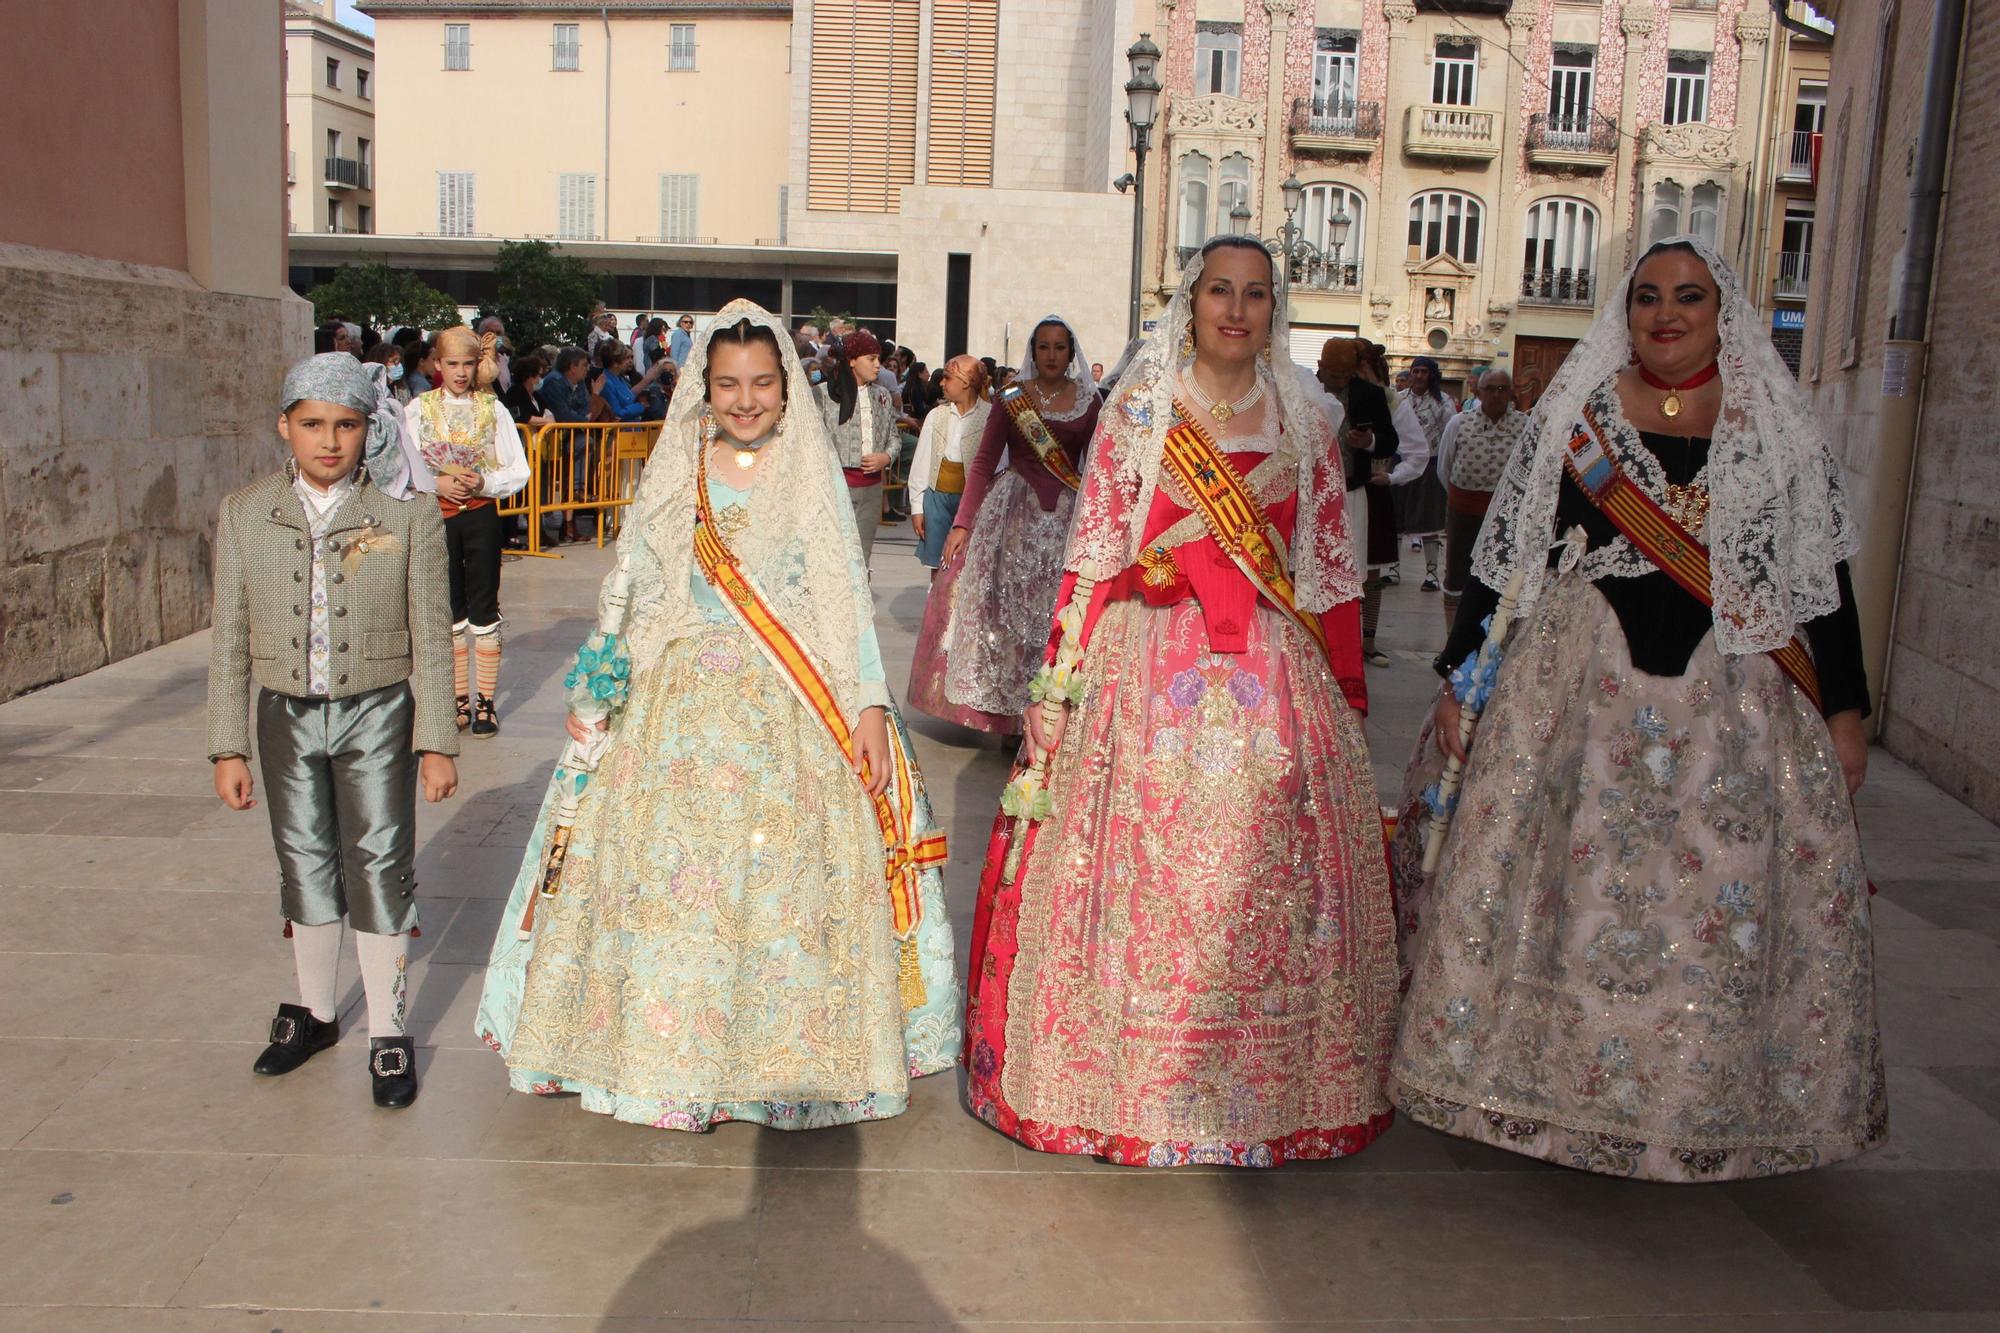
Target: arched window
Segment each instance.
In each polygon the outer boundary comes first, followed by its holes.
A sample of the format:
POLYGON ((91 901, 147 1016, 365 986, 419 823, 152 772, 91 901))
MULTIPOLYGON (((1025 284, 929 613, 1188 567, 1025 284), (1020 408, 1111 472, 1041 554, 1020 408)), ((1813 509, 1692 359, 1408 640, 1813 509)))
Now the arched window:
POLYGON ((1680 234, 1694 234, 1713 244, 1720 233, 1724 199, 1722 188, 1712 182, 1697 184, 1690 192, 1674 181, 1662 181, 1655 184, 1649 206, 1649 224, 1646 230, 1650 245, 1680 234))
POLYGON ((1595 290, 1594 271, 1599 219, 1596 209, 1585 201, 1569 198, 1547 198, 1532 205, 1527 213, 1522 291, 1522 300, 1567 304, 1591 305, 1595 290))
POLYGON ((1722 192, 1720 187, 1711 183, 1706 183, 1696 186, 1692 192, 1692 204, 1689 216, 1689 230, 1711 245, 1715 244, 1719 229, 1722 201, 1722 192))
POLYGON ((1251 229, 1249 223, 1239 224, 1231 217, 1239 204, 1246 208, 1250 207, 1251 160, 1243 153, 1233 153, 1222 159, 1219 171, 1219 186, 1216 197, 1214 222, 1211 234, 1222 234, 1251 229))
POLYGON ((1468 266, 1475 266, 1479 261, 1483 209, 1479 201, 1468 195, 1453 191, 1434 191, 1415 196, 1410 205, 1408 243, 1411 262, 1420 262, 1445 254, 1468 266))
POLYGON ((1339 184, 1325 183, 1309 185, 1303 195, 1297 221, 1302 239, 1316 250, 1320 258, 1295 267, 1294 281, 1302 285, 1330 290, 1354 290, 1360 287, 1366 230, 1364 201, 1358 192, 1339 184), (1337 250, 1335 244, 1335 219, 1344 214, 1348 224, 1337 250))
POLYGON ((1191 151, 1183 156, 1180 163, 1181 182, 1180 186, 1178 243, 1182 263, 1208 239, 1207 221, 1209 216, 1210 164, 1206 156, 1191 151))
POLYGON ((1650 203, 1650 223, 1647 230, 1650 245, 1682 233, 1683 190, 1680 185, 1671 181, 1662 181, 1655 185, 1650 203))

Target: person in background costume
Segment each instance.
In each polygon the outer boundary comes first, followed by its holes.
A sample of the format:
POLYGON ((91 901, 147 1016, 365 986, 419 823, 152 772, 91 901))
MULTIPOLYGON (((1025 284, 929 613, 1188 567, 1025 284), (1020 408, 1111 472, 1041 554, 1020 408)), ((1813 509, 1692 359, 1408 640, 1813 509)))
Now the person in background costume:
POLYGON ((1410 364, 1410 405, 1428 443, 1431 461, 1418 476, 1394 489, 1398 535, 1412 539, 1412 548, 1421 547, 1425 561, 1424 591, 1440 591, 1439 562, 1445 525, 1445 488, 1436 468, 1436 455, 1445 426, 1455 413, 1449 399, 1442 392, 1439 384, 1440 368, 1433 358, 1419 355, 1410 364))
MULTIPOLYGON (((1395 478, 1406 475, 1411 469, 1397 458, 1405 446, 1417 443, 1402 439, 1385 388, 1360 375, 1364 341, 1351 337, 1335 337, 1324 343, 1317 371, 1318 384, 1341 407, 1344 424, 1341 441, 1345 462, 1345 486, 1360 502, 1348 510, 1348 519, 1366 563, 1361 616, 1361 655, 1367 666, 1386 667, 1391 661, 1376 645, 1382 593, 1381 567, 1395 563, 1396 523, 1390 487, 1395 478)), ((1419 469, 1424 465, 1425 455, 1413 464, 1419 469)))
POLYGON ((1423 741, 1407 775, 1394 856, 1409 987, 1392 1069, 1392 1095, 1412 1119, 1445 1132, 1587 1171, 1667 1182, 1719 1181, 1796 1171, 1858 1155, 1887 1137, 1884 1071, 1876 1014, 1868 888, 1851 797, 1865 775, 1867 690, 1846 561, 1859 543, 1826 439, 1734 273, 1704 240, 1682 236, 1649 248, 1556 375, 1493 494, 1455 625, 1437 666, 1454 677, 1432 714, 1436 743, 1461 758, 1461 708, 1484 703, 1436 870, 1426 878, 1419 845, 1437 763, 1423 741), (1504 593, 1521 608, 1498 671, 1480 670, 1474 657, 1504 593))
POLYGON ((441 331, 435 339, 440 385, 413 398, 403 408, 402 445, 407 460, 410 490, 434 494, 444 519, 453 632, 453 660, 457 726, 479 739, 498 734, 495 700, 502 648, 499 596, 503 534, 495 502, 517 493, 530 479, 522 431, 490 388, 498 372, 492 333, 478 337, 462 326, 441 331))
POLYGON ((948 1069, 960 1055, 960 994, 943 894, 944 847, 884 676, 852 510, 804 370, 779 322, 750 301, 730 303, 698 334, 600 595, 599 622, 569 677, 569 747, 557 769, 494 943, 476 1026, 503 1055, 517 1091, 581 1094, 584 1110, 659 1128, 702 1130, 731 1119, 795 1130, 896 1116, 907 1107, 910 1079, 948 1069))
POLYGON ((1470 576, 1473 552, 1493 493, 1507 464, 1516 456, 1523 435, 1531 428, 1530 418, 1514 406, 1513 380, 1506 368, 1494 367, 1484 372, 1477 388, 1479 409, 1453 415, 1439 445, 1438 473, 1447 485, 1447 517, 1443 593, 1446 632, 1450 630, 1470 576))
POLYGON ((1035 325, 1019 376, 996 395, 943 556, 948 565, 964 553, 948 633, 952 649, 943 686, 947 702, 987 714, 1016 719, 1029 702, 1028 687, 1042 656, 1060 579, 1062 554, 1090 440, 1102 407, 1071 324, 1052 314, 1035 325))
POLYGON ((884 475, 900 453, 901 443, 897 427, 899 413, 891 393, 878 383, 881 366, 881 344, 873 334, 862 328, 843 335, 823 359, 824 380, 815 388, 815 402, 824 419, 825 432, 841 466, 866 568, 882 517, 884 475))
POLYGON ((968 1027, 971 1108, 985 1121, 1031 1148, 1151 1167, 1201 1163, 1258 1166, 1358 1152, 1391 1123, 1384 1080, 1397 1003, 1393 923, 1377 799, 1361 722, 1367 699, 1359 650, 1360 577, 1344 515, 1345 481, 1328 406, 1280 352, 1287 308, 1269 252, 1251 236, 1220 236, 1190 262, 1160 329, 1120 379, 1094 444, 1045 667, 1034 679, 1028 767, 1009 786, 979 887, 971 958, 968 1027))
MULTIPOLYGON (((918 524, 918 558, 925 563, 942 560, 942 551, 960 505, 966 476, 966 463, 984 433, 990 410, 985 367, 978 359, 963 354, 946 365, 942 402, 925 419, 911 474, 913 513, 918 524)), ((950 702, 945 693, 952 644, 951 627, 964 558, 962 549, 956 557, 935 567, 914 652, 906 701, 909 706, 946 721, 1006 737, 1019 731, 1019 715, 990 713, 950 702)))
POLYGON ((372 1096, 379 1107, 404 1108, 418 1095, 413 1046, 407 1034, 407 943, 418 923, 414 876, 416 791, 435 803, 455 792, 458 737, 451 721, 443 524, 433 503, 395 498, 386 488, 404 481, 398 415, 365 368, 345 353, 325 353, 294 365, 285 378, 277 429, 292 453, 283 471, 233 493, 223 502, 216 536, 207 742, 218 796, 234 811, 252 808, 250 688, 254 682, 256 746, 279 864, 281 908, 293 946, 300 1002, 281 1004, 254 1072, 274 1076, 290 1072, 339 1040, 336 979, 343 919, 352 926, 367 1005, 372 1096))

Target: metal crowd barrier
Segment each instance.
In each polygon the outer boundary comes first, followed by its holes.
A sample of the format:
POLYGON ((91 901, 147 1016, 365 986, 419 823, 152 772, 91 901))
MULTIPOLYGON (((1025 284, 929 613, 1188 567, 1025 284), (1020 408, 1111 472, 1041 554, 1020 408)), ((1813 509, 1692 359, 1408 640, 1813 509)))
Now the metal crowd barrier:
POLYGON ((526 442, 531 483, 495 506, 500 517, 524 516, 527 521, 526 547, 513 553, 543 558, 562 558, 559 552, 543 549, 542 521, 545 515, 594 513, 597 517, 595 542, 601 549, 608 535, 615 537, 621 511, 633 501, 641 473, 662 428, 661 422, 553 423, 534 430, 526 442))

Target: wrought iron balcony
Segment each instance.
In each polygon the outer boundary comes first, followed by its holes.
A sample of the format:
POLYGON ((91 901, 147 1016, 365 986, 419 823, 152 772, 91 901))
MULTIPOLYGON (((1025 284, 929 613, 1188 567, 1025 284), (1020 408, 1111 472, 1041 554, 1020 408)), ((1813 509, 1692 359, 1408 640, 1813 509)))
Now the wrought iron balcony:
POLYGON ((1785 136, 1780 162, 1780 179, 1788 183, 1805 183, 1813 180, 1813 168, 1814 142, 1819 136, 1811 131, 1794 131, 1785 136))
POLYGON ((1343 293, 1358 293, 1361 288, 1361 266, 1359 262, 1347 262, 1335 263, 1331 258, 1321 255, 1296 257, 1291 266, 1290 281, 1293 288, 1298 290, 1343 293))
POLYGON ((1618 129, 1615 120, 1594 112, 1583 112, 1572 115, 1537 113, 1530 117, 1527 142, 1530 159, 1534 166, 1602 171, 1614 165, 1618 148, 1618 129))
POLYGON ((1809 252, 1782 252, 1779 257, 1778 271, 1774 279, 1774 295, 1777 299, 1802 301, 1807 299, 1811 256, 1809 252))
POLYGON ((1403 150, 1410 155, 1459 160, 1491 161, 1499 154, 1498 115, 1493 111, 1454 105, 1419 105, 1406 108, 1403 150))
POLYGON ((1558 268, 1524 269, 1521 296, 1522 303, 1574 306, 1589 308, 1594 305, 1595 291, 1594 274, 1588 269, 1558 268))
POLYGON ((323 182, 329 187, 358 188, 361 183, 361 165, 357 160, 339 157, 329 157, 324 160, 323 182))
POLYGON ((1366 155, 1374 152, 1382 137, 1382 108, 1379 102, 1313 97, 1296 99, 1291 110, 1290 133, 1294 148, 1300 151, 1366 155))

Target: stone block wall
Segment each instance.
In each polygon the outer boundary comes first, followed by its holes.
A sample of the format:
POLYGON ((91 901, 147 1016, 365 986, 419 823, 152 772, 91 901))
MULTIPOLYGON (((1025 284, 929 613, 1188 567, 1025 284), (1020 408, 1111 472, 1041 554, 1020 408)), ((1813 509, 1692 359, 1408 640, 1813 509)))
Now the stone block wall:
MULTIPOLYGON (((2000 225, 2000 174, 1991 169, 2000 143, 2000 26, 1977 4, 1968 23, 1930 313, 1930 349, 1897 582, 1893 633, 1884 675, 1881 740, 1889 751, 1917 766, 1933 783, 1988 818, 2000 818, 2000 526, 2000 453, 1993 430, 2000 399, 2000 254, 1991 241, 2000 225)), ((1803 379, 1847 473, 1857 515, 1872 499, 1881 414, 1884 346, 1906 234, 1913 148, 1921 109, 1930 29, 1930 6, 1843 5, 1832 55, 1827 142, 1818 194, 1822 223, 1815 236, 1812 301, 1803 379), (1880 141, 1884 147, 1872 182, 1863 173, 1879 110, 1871 96, 1881 66, 1880 141)), ((1862 552, 1860 560, 1897 558, 1894 552, 1862 552)))
POLYGON ((0 699, 73 676, 200 629, 208 623, 213 526, 222 497, 280 462, 274 426, 277 395, 286 366, 310 351, 311 310, 302 300, 225 295, 206 290, 183 272, 16 245, 0 245, 0 699))

